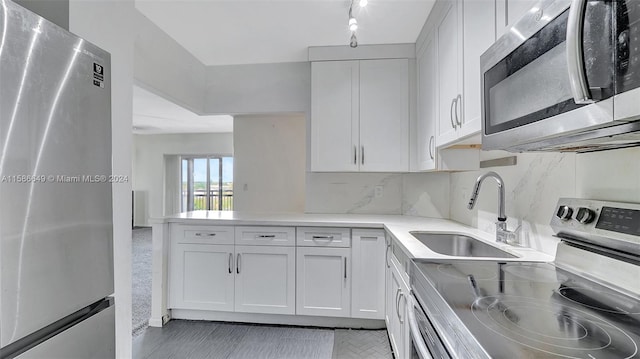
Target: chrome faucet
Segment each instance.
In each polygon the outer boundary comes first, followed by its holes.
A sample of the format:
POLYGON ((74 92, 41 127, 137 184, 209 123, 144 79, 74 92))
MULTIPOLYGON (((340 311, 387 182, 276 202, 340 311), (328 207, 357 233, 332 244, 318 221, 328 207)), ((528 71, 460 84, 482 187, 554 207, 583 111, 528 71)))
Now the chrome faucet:
POLYGON ((507 230, 505 208, 505 187, 503 179, 496 173, 492 171, 490 171, 478 177, 475 184, 472 194, 467 207, 470 210, 474 208, 480 189, 482 182, 488 177, 495 179, 498 185, 498 199, 499 203, 498 216, 498 220, 496 223, 496 242, 506 243, 514 241, 516 234, 513 232, 507 230))

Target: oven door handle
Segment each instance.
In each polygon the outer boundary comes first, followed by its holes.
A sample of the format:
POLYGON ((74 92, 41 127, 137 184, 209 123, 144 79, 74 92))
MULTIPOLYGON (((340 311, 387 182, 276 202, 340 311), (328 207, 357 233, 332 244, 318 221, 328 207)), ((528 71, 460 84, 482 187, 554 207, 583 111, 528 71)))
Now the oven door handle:
POLYGON ((591 97, 587 82, 583 58, 583 36, 584 18, 587 0, 571 0, 567 25, 566 51, 567 57, 567 64, 572 95, 576 104, 584 104, 593 103, 594 101, 591 97))
POLYGON ((411 299, 407 313, 410 330, 409 330, 417 353, 420 359, 433 359, 429 351, 425 342, 420 333, 416 317, 414 313, 415 308, 414 305, 415 305, 411 299))

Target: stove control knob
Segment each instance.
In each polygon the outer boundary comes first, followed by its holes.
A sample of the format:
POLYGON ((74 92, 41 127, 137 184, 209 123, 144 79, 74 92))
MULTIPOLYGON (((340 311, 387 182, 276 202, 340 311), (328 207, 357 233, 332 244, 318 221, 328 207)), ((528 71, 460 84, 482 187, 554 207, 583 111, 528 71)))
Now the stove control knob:
POLYGON ((579 208, 576 215, 576 219, 579 223, 583 224, 587 224, 592 222, 595 218, 595 212, 588 208, 582 207, 580 208, 579 208))
POLYGON ((570 206, 563 205, 558 208, 558 210, 555 216, 562 220, 567 220, 571 219, 573 214, 573 210, 570 206))

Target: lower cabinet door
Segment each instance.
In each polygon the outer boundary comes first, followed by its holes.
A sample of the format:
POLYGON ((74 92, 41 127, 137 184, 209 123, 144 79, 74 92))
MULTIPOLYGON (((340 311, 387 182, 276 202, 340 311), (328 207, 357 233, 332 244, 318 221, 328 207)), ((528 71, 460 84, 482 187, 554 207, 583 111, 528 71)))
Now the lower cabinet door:
POLYGON ((297 247, 297 254, 296 314, 321 316, 350 317, 351 285, 350 248, 330 248, 308 247, 297 247))
POLYGON ((235 312, 282 314, 295 314, 295 247, 259 246, 236 246, 235 270, 235 312))
POLYGON ((383 230, 361 229, 354 229, 352 232, 352 271, 353 275, 352 288, 352 303, 351 310, 353 318, 376 319, 385 319, 384 313, 385 313, 385 252, 386 247, 385 238, 385 233, 383 230))
POLYGON ((229 311, 234 311, 234 273, 233 269, 234 245, 182 244, 173 243, 171 255, 170 292, 170 308, 229 311))

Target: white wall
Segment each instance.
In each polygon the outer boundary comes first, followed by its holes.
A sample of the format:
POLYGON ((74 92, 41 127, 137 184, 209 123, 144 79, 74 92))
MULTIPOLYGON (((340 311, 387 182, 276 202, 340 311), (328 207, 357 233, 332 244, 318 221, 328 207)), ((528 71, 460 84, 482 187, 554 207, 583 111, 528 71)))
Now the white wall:
POLYGON ((138 11, 134 10, 136 38, 135 39, 134 66, 136 84, 198 114, 203 114, 205 93, 205 66, 172 38, 138 11))
POLYGON ((311 74, 310 63, 305 62, 287 63, 219 66, 210 66, 206 68, 206 92, 204 114, 251 114, 296 112, 309 113, 310 109, 311 74))
MULTIPOLYGON (((170 164, 176 160, 170 155, 233 155, 233 135, 229 133, 222 134, 182 134, 160 135, 134 135, 134 155, 135 159, 133 172, 135 197, 135 225, 149 226, 148 218, 160 217, 167 214, 164 209, 173 207, 170 203, 165 206, 165 197, 167 192, 171 193, 172 188, 166 188, 173 186, 166 181, 167 173, 167 164, 174 168, 178 177, 179 166, 170 164)), ((173 181, 174 185, 177 185, 177 181, 173 181)), ((166 201, 173 201, 171 197, 166 201)))
MULTIPOLYGON (((133 69, 133 0, 110 1, 92 0, 71 0, 69 4, 69 29, 73 32, 111 53, 112 111, 113 174, 131 177, 131 148, 133 69)), ((132 341, 131 335, 131 183, 120 183, 113 186, 114 253, 115 263, 114 267, 116 311, 116 358, 131 358, 132 341)))
POLYGON ((305 118, 303 114, 290 114, 286 115, 274 115, 234 116, 234 210, 278 212, 303 212, 305 200, 306 138, 306 129, 305 118))

